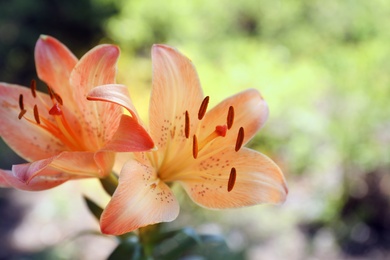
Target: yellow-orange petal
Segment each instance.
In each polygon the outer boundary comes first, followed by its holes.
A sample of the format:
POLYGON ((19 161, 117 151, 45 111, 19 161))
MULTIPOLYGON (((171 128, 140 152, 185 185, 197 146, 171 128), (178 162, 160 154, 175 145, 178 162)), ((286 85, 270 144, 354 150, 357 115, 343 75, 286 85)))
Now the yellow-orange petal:
POLYGON ((229 145, 235 145, 237 140, 239 129, 243 127, 245 134, 242 144, 245 145, 258 131, 264 124, 268 117, 269 110, 266 103, 258 91, 254 89, 249 89, 226 99, 220 103, 206 114, 201 126, 202 131, 198 138, 201 140, 214 131, 215 127, 218 125, 227 125, 227 117, 230 107, 232 106, 234 110, 234 119, 231 127, 227 132, 225 137, 215 139, 210 149, 213 150, 218 147, 223 147, 229 145))
POLYGON ((185 115, 187 110, 188 112, 190 121, 189 136, 194 134, 198 124, 198 111, 203 99, 203 94, 196 70, 191 61, 177 50, 171 47, 164 45, 154 45, 152 49, 152 59, 153 69, 152 90, 150 104, 150 127, 151 135, 155 141, 161 155, 170 157, 163 159, 167 162, 175 158, 177 153, 181 152, 184 147, 190 145, 191 142, 187 142, 185 130, 185 115))
POLYGON ((142 164, 134 160, 130 160, 124 166, 120 174, 118 187, 109 203, 105 209, 101 217, 100 222, 102 232, 106 234, 117 235, 123 234, 137 229, 141 227, 161 222, 168 222, 173 220, 178 216, 179 210, 179 204, 169 187, 164 182, 157 180, 155 169, 150 166, 142 164))
POLYGON ((229 147, 210 157, 199 161, 197 165, 190 169, 181 177, 180 181, 191 198, 198 204, 204 207, 218 209, 231 208, 235 208, 254 205, 262 203, 281 203, 285 201, 287 193, 287 188, 285 179, 279 167, 270 159, 264 155, 251 149, 243 148, 238 152, 234 152, 234 147, 229 147))
POLYGON ((120 124, 117 130, 112 138, 101 150, 108 150, 118 152, 138 152, 147 151, 155 147, 153 141, 145 129, 132 117, 126 115, 122 115, 120 124))
POLYGON ((70 87, 69 79, 70 75, 78 60, 68 48, 59 41, 51 36, 41 35, 36 44, 35 51, 35 60, 38 77, 43 81, 58 94, 60 95, 66 105, 73 107, 75 105, 73 94, 74 89, 70 87))
POLYGON ((118 105, 124 107, 137 121, 139 117, 130 97, 128 89, 125 85, 117 84, 106 84, 108 85, 97 86, 90 91, 87 96, 87 99, 91 101, 101 101, 110 102, 118 105))
POLYGON ((43 176, 39 176, 33 179, 28 183, 20 181, 20 179, 13 175, 12 171, 4 170, 0 170, 0 187, 11 187, 16 188, 21 190, 32 191, 39 191, 53 188, 65 182, 70 179, 68 176, 57 171, 47 170, 53 172, 47 173, 43 176))

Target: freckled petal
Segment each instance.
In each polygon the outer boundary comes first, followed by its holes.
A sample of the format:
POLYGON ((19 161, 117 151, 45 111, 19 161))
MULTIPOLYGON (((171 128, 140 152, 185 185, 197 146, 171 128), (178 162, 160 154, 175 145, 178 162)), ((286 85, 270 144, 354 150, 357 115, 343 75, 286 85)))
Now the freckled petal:
POLYGON ((69 104, 74 105, 73 90, 70 86, 69 79, 72 70, 78 61, 76 57, 70 52, 68 48, 56 39, 50 36, 42 35, 37 42, 35 49, 35 60, 38 77, 42 80, 56 92, 61 96, 65 104, 69 104))
POLYGON ((102 150, 107 150, 119 152, 137 152, 146 151, 152 149, 154 145, 153 141, 145 129, 132 117, 126 115, 122 115, 121 121, 116 133, 110 141, 105 146, 102 150))
POLYGON ((4 170, 0 170, 0 187, 11 187, 23 190, 30 191, 39 191, 49 189, 57 186, 65 182, 70 179, 69 176, 62 174, 57 171, 53 171, 49 169, 45 171, 52 171, 50 172, 46 172, 44 176, 39 176, 33 179, 28 183, 20 181, 11 171, 4 170))
POLYGON ((119 55, 119 47, 112 45, 99 45, 85 54, 76 65, 71 74, 70 81, 73 87, 75 100, 77 100, 84 131, 87 135, 84 138, 89 140, 94 148, 99 147, 103 138, 104 141, 109 140, 114 132, 109 129, 115 129, 118 125, 122 111, 121 107, 111 103, 103 102, 89 102, 86 98, 89 91, 96 86, 115 83, 116 72, 117 70, 116 66, 119 55))
POLYGON ((98 86, 92 89, 88 94, 87 99, 97 101, 104 101, 114 103, 123 107, 128 110, 133 117, 138 120, 138 115, 129 95, 128 89, 125 85, 117 84, 107 84, 109 85, 98 86))
POLYGON ((132 231, 144 226, 157 223, 173 221, 178 216, 179 210, 179 205, 170 188, 163 182, 157 182, 156 175, 153 168, 147 165, 144 165, 134 160, 125 163, 119 178, 119 185, 113 196, 111 201, 105 209, 101 217, 100 223, 102 232, 106 234, 118 235, 132 231))
POLYGON ((200 161, 198 165, 186 173, 186 177, 182 177, 181 182, 189 195, 196 203, 204 207, 218 209, 231 208, 235 208, 254 205, 262 203, 280 203, 284 202, 288 191, 284 177, 280 169, 274 162, 264 155, 253 150, 244 148, 237 153, 231 147, 218 153, 206 160, 200 161), (232 166, 236 169, 236 179, 232 189, 229 193, 228 191, 228 184, 232 166), (196 178, 190 176, 198 176, 196 178))
POLYGON ((217 138, 210 149, 212 150, 216 147, 222 147, 228 145, 235 145, 240 127, 244 127, 244 138, 243 145, 249 141, 258 131, 264 124, 268 116, 268 107, 258 91, 253 89, 249 89, 233 96, 223 101, 207 113, 202 123, 203 131, 199 138, 201 140, 214 131, 216 125, 226 125, 228 112, 230 106, 234 106, 234 121, 231 129, 227 131, 226 136, 217 138))
POLYGON ((174 48, 163 45, 154 45, 152 49, 153 76, 150 106, 150 126, 151 134, 156 143, 160 153, 171 157, 163 159, 168 162, 175 157, 177 152, 182 152, 189 143, 185 136, 184 128, 185 122, 185 111, 189 111, 190 121, 190 136, 192 136, 198 124, 197 114, 203 99, 203 95, 197 73, 191 61, 174 48), (164 152, 169 149, 169 153, 164 152))
POLYGON ((29 89, 21 86, 8 84, 4 83, 0 83, 0 137, 20 156, 29 161, 39 160, 50 157, 65 149, 64 145, 55 137, 35 124, 33 112, 33 108, 36 103, 41 117, 48 117, 47 107, 50 107, 51 101, 50 103, 48 95, 37 92, 39 98, 33 98, 29 89), (19 94, 23 94, 23 99, 24 107, 27 111, 24 117, 32 119, 33 123, 28 122, 25 118, 19 120, 18 117, 20 110, 18 103, 19 103, 19 94))

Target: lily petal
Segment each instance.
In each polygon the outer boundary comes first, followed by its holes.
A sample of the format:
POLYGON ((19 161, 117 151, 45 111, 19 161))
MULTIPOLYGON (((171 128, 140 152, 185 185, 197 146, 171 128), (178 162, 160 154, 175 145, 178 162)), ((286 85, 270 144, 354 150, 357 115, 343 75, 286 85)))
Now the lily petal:
POLYGON ((4 170, 0 170, 0 187, 11 187, 23 190, 30 191, 39 191, 53 188, 65 182, 70 179, 69 176, 63 174, 58 172, 54 172, 46 173, 46 177, 44 176, 39 176, 35 178, 28 183, 20 181, 20 179, 14 175, 13 175, 12 171, 4 170))
POLYGON ((134 119, 138 120, 139 117, 133 104, 129 94, 128 89, 125 85, 117 84, 106 84, 108 85, 98 86, 92 89, 88 94, 87 99, 94 101, 102 101, 114 103, 123 107, 131 114, 134 119))
POLYGON ((163 182, 157 180, 155 171, 151 166, 142 164, 134 160, 130 160, 124 166, 119 178, 119 185, 114 194, 111 200, 103 212, 100 222, 102 232, 106 234, 118 235, 126 233, 147 225, 162 222, 166 222, 174 220, 178 216, 179 210, 179 204, 169 187, 163 182))
POLYGON ((69 79, 70 75, 78 60, 68 48, 60 42, 54 38, 46 35, 41 35, 35 47, 35 60, 38 77, 42 80, 57 93, 61 96, 65 104, 74 104, 73 90, 70 86, 69 79))
POLYGON ((90 149, 92 150, 101 145, 99 136, 104 137, 104 140, 109 140, 115 132, 116 127, 118 126, 122 109, 116 105, 104 102, 85 102, 88 93, 93 87, 101 85, 115 83, 116 70, 116 65, 119 55, 119 47, 112 45, 99 45, 88 52, 82 57, 73 70, 70 77, 70 81, 74 89, 74 96, 78 103, 81 119, 83 129, 85 129, 84 133, 91 133, 83 138, 90 140, 90 149))
POLYGON ((231 129, 227 131, 226 136, 222 138, 216 138, 209 150, 214 150, 218 147, 223 147, 227 145, 235 145, 240 127, 243 127, 244 131, 244 136, 243 145, 249 141, 258 131, 264 124, 268 117, 269 110, 266 103, 258 91, 254 89, 249 89, 224 100, 206 114, 201 126, 202 131, 199 139, 201 140, 214 131, 217 125, 227 125, 227 117, 230 105, 234 108, 234 120, 231 129))
POLYGON ((185 120, 185 115, 187 110, 191 120, 190 125, 190 136, 192 136, 198 124, 197 114, 203 99, 203 94, 196 70, 191 61, 174 48, 164 45, 154 45, 152 49, 153 76, 152 85, 152 90, 150 104, 150 127, 151 135, 155 141, 161 155, 164 154, 170 158, 164 158, 165 162, 175 158, 176 153, 180 152, 179 148, 188 145, 184 130, 185 120))
POLYGON ((50 171, 44 171, 47 169, 52 169, 58 172, 65 172, 73 178, 83 178, 94 177, 98 176, 103 177, 110 172, 103 172, 104 169, 99 168, 99 167, 95 162, 95 153, 91 152, 77 152, 73 151, 71 152, 63 152, 58 155, 45 159, 28 163, 23 164, 13 165, 12 170, 15 176, 19 178, 23 182, 29 183, 32 180, 38 176, 42 177, 53 173, 50 171))
POLYGON ((122 115, 120 124, 115 134, 109 142, 105 146, 102 150, 107 150, 119 152, 137 152, 146 151, 152 149, 154 145, 153 141, 145 129, 132 117, 126 115, 122 115))
POLYGON ((271 159, 260 153, 247 148, 242 148, 239 152, 235 152, 232 146, 212 156, 205 160, 199 162, 197 166, 183 174, 180 181, 194 202, 204 207, 216 209, 235 208, 254 205, 262 203, 280 203, 284 202, 288 191, 284 177, 280 169, 271 159), (235 176, 230 177, 232 171, 235 171, 235 176))
POLYGON ((41 160, 41 159, 50 157, 66 149, 63 143, 47 131, 44 130, 35 124, 33 108, 36 103, 39 112, 42 117, 49 117, 47 108, 51 106, 50 98, 46 95, 37 91, 37 95, 41 98, 33 98, 29 89, 21 86, 3 83, 0 83, 0 135, 9 146, 20 156, 29 161, 41 160), (20 111, 18 104, 20 94, 23 95, 23 102, 27 112, 24 117, 32 119, 33 123, 29 122, 24 118, 18 119, 20 111))

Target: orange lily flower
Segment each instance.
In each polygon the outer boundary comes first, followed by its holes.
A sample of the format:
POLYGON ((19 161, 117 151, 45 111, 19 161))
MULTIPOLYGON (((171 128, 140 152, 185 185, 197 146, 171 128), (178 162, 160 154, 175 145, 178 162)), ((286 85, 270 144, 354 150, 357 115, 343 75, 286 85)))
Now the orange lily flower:
MULTIPOLYGON (((173 48, 163 45, 155 45, 152 49, 153 73, 153 82, 150 105, 150 133, 158 149, 154 151, 134 154, 134 158, 125 163, 120 174, 118 187, 101 217, 101 229, 103 233, 119 235, 150 224, 172 221, 179 215, 179 204, 169 186, 173 181, 181 184, 194 202, 206 208, 217 209, 234 208, 255 205, 261 203, 280 203, 285 200, 287 193, 285 179, 280 169, 271 159, 256 151, 243 147, 258 131, 263 125, 268 115, 268 107, 259 93, 252 89, 242 92, 223 101, 213 109, 206 113, 209 97, 204 98, 196 71, 190 60, 173 48)), ((99 87, 92 90, 89 94, 88 99, 112 102, 128 107, 125 99, 120 99, 118 93, 124 92, 124 86, 111 84, 110 88, 99 87)))
POLYGON ((94 177, 102 178, 110 174, 114 161, 116 151, 145 151, 154 147, 153 141, 145 130, 139 123, 135 110, 131 107, 131 116, 124 115, 122 108, 113 104, 87 101, 86 97, 88 92, 94 87, 111 83, 115 83, 116 71, 116 65, 119 55, 119 47, 112 45, 99 45, 88 52, 79 60, 59 41, 49 36, 41 36, 36 45, 35 52, 35 59, 38 77, 48 85, 48 94, 37 91, 34 80, 29 88, 0 82, 0 136, 14 151, 30 163, 13 165, 12 170, 0 170, 0 186, 13 187, 25 190, 40 190, 52 188, 70 179, 94 177))

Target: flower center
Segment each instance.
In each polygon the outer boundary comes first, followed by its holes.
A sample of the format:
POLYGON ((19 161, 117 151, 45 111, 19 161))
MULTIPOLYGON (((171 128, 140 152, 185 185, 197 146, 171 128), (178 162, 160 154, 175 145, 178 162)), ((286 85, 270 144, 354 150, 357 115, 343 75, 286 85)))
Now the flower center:
MULTIPOLYGON (((24 95, 20 94, 19 99, 19 104, 20 112, 18 118, 22 120, 22 118, 48 132, 60 140, 71 150, 85 150, 79 137, 75 134, 73 130, 70 126, 62 110, 63 104, 63 99, 48 86, 48 92, 52 102, 52 107, 47 109, 49 114, 54 117, 54 121, 40 115, 37 105, 34 105, 33 110, 34 119, 29 118, 25 115, 27 111, 24 107, 23 96, 24 95)), ((35 80, 32 80, 30 86, 31 92, 33 97, 37 98, 36 88, 36 84, 35 80)))

